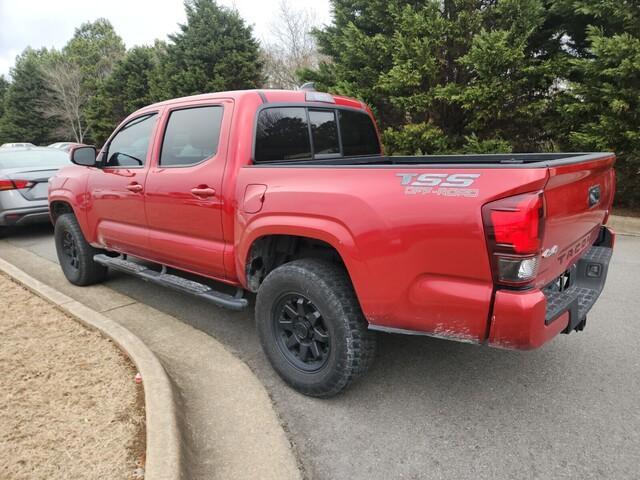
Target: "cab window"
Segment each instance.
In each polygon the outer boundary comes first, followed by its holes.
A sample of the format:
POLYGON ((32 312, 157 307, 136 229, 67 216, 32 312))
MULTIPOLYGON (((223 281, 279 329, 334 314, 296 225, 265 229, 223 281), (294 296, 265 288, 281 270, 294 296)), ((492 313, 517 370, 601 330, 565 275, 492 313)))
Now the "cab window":
POLYGON ((124 167, 129 168, 141 167, 145 165, 148 150, 152 133, 156 124, 157 114, 153 113, 132 120, 120 129, 109 143, 106 153, 106 161, 104 165, 107 168, 111 168, 124 167))
POLYGON ((204 106, 171 111, 164 136, 160 158, 160 165, 166 167, 195 165, 215 155, 217 151, 223 115, 223 106, 204 106))
POLYGON ((337 122, 334 110, 309 110, 309 118, 311 127, 314 155, 316 158, 325 156, 328 157, 340 154, 340 149, 337 122))
POLYGON ((255 153, 257 162, 263 162, 285 160, 295 160, 311 158, 311 151, 306 109, 301 107, 286 107, 284 108, 270 108, 260 112, 258 119, 255 153))
POLYGON ((284 107, 269 107, 258 112, 254 156, 255 163, 291 161, 299 161, 371 155, 381 155, 381 150, 377 133, 371 117, 363 111, 340 108, 332 108, 288 106, 284 107))
POLYGON ((343 156, 376 155, 381 153, 377 135, 374 125, 367 113, 348 110, 339 110, 339 121, 343 147, 343 156))

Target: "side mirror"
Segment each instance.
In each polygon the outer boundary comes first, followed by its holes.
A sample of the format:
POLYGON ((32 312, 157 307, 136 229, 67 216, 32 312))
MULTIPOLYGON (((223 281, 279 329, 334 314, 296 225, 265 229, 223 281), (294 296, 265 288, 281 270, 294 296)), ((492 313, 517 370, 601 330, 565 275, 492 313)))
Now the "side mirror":
POLYGON ((72 149, 70 153, 70 158, 72 162, 77 165, 91 167, 96 166, 96 162, 97 152, 95 146, 80 146, 72 149))

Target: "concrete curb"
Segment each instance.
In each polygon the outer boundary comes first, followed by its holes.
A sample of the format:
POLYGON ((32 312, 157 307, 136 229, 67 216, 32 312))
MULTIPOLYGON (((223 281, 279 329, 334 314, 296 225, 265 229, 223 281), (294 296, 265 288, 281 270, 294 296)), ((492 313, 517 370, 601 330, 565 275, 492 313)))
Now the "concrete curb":
POLYGON ((610 226, 617 234, 637 236, 640 236, 640 218, 611 215, 606 226, 610 226))
POLYGON ((169 378, 156 356, 152 352, 138 337, 116 322, 32 277, 20 269, 0 258, 0 270, 37 295, 47 300, 82 323, 101 332, 115 342, 129 357, 142 375, 145 394, 146 434, 147 435, 145 475, 146 480, 173 480, 182 478, 182 461, 181 444, 173 392, 169 378))

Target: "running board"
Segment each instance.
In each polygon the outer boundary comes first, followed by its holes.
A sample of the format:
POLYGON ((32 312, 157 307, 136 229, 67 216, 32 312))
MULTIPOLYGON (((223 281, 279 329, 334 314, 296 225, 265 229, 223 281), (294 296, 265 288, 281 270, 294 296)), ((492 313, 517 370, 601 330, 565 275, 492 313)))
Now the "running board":
POLYGON ((94 256, 94 261, 102 265, 140 278, 146 281, 175 290, 192 295, 224 308, 237 311, 242 310, 248 306, 248 299, 242 297, 243 293, 242 289, 238 288, 235 296, 220 292, 213 289, 207 285, 197 282, 175 275, 167 273, 165 268, 160 272, 155 271, 137 263, 129 261, 122 257, 110 257, 104 254, 98 254, 94 256))

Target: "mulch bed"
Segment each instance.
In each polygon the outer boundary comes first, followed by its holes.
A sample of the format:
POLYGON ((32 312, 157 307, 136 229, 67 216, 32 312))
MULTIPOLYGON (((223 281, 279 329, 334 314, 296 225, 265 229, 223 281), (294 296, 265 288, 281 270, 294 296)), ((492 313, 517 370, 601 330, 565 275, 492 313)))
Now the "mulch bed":
POLYGON ((108 339, 81 324, 4 275, 0 274, 0 478, 21 479, 69 478, 124 479, 142 478, 144 471, 145 433, 144 395, 142 386, 134 382, 136 370, 128 358, 108 339))

